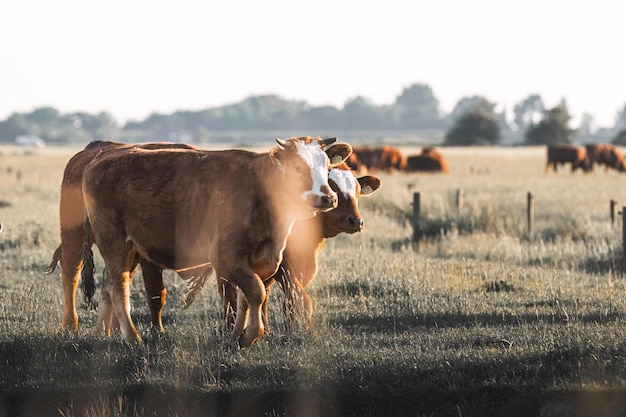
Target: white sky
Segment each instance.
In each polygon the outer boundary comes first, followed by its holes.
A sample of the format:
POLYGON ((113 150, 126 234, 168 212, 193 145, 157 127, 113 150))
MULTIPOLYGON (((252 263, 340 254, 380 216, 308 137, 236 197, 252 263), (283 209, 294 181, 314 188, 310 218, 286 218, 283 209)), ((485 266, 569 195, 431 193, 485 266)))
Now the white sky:
POLYGON ((625 5, 615 0, 508 0, 388 0, 376 2, 365 0, 239 0, 227 1, 198 0, 11 0, 0 4, 0 121, 14 112, 27 112, 46 104, 63 112, 84 111, 91 113, 109 111, 121 124, 130 119, 143 119, 153 112, 168 113, 178 110, 198 110, 236 102, 252 94, 274 94, 316 105, 330 104, 342 109, 346 101, 360 94, 376 104, 391 104, 403 89, 415 83, 429 84, 445 112, 450 112, 460 98, 478 94, 511 110, 514 105, 532 93, 540 94, 548 108, 557 104, 564 96, 574 117, 590 112, 600 126, 613 126, 616 113, 626 105, 626 81, 623 22, 625 5))

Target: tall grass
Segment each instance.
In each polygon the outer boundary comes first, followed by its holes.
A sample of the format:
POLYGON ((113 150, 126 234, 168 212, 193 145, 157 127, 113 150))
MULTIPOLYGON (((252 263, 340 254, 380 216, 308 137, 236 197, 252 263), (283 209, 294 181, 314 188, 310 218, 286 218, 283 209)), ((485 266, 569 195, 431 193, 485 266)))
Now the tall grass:
MULTIPOLYGON (((59 242, 58 209, 59 188, 64 165, 76 149, 46 149, 27 153, 15 147, 0 150, 0 218, 4 227, 0 237, 0 399, 8 415, 115 416, 137 415, 364 416, 385 415, 470 416, 547 414, 562 405, 574 415, 585 415, 585 410, 619 409, 626 384, 625 284, 620 223, 613 227, 609 221, 609 199, 626 202, 620 174, 544 173, 543 149, 442 149, 453 171, 448 175, 381 175, 383 187, 359 203, 366 220, 365 232, 355 235, 341 235, 328 241, 320 259, 320 271, 309 287, 315 305, 313 334, 299 324, 290 327, 282 313, 282 293, 275 287, 270 302, 270 332, 249 350, 232 350, 223 323, 221 301, 210 282, 193 305, 184 310, 180 300, 186 285, 175 274, 165 271, 168 302, 164 315, 165 334, 151 334, 141 275, 134 280, 132 291, 133 318, 146 343, 138 347, 127 346, 116 333, 111 338, 93 332, 97 312, 81 306, 79 332, 75 335, 58 331, 62 312, 62 290, 59 275, 41 276, 59 242), (421 192, 421 226, 431 233, 418 245, 411 242, 413 192, 421 192), (535 195, 535 227, 529 234, 526 222, 526 193, 535 195), (458 188, 464 191, 464 207, 458 213, 454 199, 458 188)), ((97 256, 98 273, 104 265, 97 256)))

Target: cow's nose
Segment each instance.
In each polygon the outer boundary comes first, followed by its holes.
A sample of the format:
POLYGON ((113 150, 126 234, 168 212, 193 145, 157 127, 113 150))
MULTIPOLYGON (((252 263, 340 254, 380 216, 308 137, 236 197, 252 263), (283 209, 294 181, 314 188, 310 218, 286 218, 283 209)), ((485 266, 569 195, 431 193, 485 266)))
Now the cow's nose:
POLYGON ((363 229, 364 225, 364 219, 356 216, 350 216, 348 219, 349 225, 353 228, 351 229, 360 231, 363 229))

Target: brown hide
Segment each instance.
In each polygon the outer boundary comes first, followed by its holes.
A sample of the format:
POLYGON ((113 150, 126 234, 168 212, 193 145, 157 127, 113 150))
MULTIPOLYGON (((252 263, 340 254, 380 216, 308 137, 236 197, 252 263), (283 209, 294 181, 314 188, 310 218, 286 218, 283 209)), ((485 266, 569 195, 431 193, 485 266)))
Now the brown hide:
POLYGON ((552 167, 556 173, 558 164, 571 164, 571 170, 575 171, 579 168, 586 172, 588 171, 588 166, 587 153, 585 148, 581 146, 566 144, 547 145, 547 157, 546 172, 552 167))
POLYGON ((585 146, 590 170, 593 170, 594 164, 603 165, 606 173, 610 169, 614 169, 620 172, 624 172, 626 170, 626 166, 623 155, 614 145, 601 143, 603 144, 590 144, 585 146))
MULTIPOLYGON (((100 318, 108 316, 112 308, 119 320, 122 332, 127 342, 140 341, 130 317, 127 305, 129 276, 135 253, 163 268, 178 270, 181 275, 198 277, 214 271, 240 289, 245 299, 245 309, 251 313, 248 328, 244 330, 246 312, 236 324, 232 338, 243 346, 250 346, 264 333, 260 317, 260 307, 265 298, 263 280, 272 276, 278 267, 291 223, 298 217, 311 217, 316 210, 328 210, 336 204, 336 198, 327 184, 322 186, 315 197, 304 200, 300 196, 312 186, 311 176, 302 174, 313 172, 296 153, 296 143, 317 143, 306 147, 312 149, 323 143, 307 137, 285 141, 284 146, 262 154, 237 150, 215 151, 123 149, 97 158, 85 169, 83 185, 86 206, 94 237, 109 272, 105 290, 110 299, 101 302, 100 318)), ((346 158, 350 150, 347 146, 337 150, 346 158)))
POLYGON ((353 152, 348 161, 350 167, 357 172, 378 171, 397 172, 395 171, 404 172, 407 162, 406 157, 400 149, 386 145, 381 147, 353 147, 353 152))
MULTIPOLYGON (((308 328, 312 329, 312 301, 305 288, 315 276, 317 271, 317 259, 327 238, 331 238, 340 233, 354 233, 363 230, 364 221, 358 209, 358 199, 362 196, 370 194, 379 188, 381 184, 380 179, 369 174, 356 179, 356 191, 354 196, 332 180, 333 176, 331 171, 329 182, 332 189, 338 194, 338 204, 336 208, 307 220, 296 221, 288 238, 283 260, 276 274, 265 285, 269 288, 276 281, 285 294, 284 310, 291 323, 297 315, 302 315, 308 328)), ((220 293, 224 295, 227 317, 237 313, 235 309, 235 300, 236 294, 232 287, 220 285, 220 293)), ((334 169, 354 175, 345 163, 334 169)), ((264 309, 264 319, 267 326, 267 300, 264 309)))
POLYGON ((449 166, 441 153, 431 147, 427 147, 423 149, 421 154, 417 155, 411 155, 407 157, 406 171, 407 173, 414 172, 445 173, 449 173, 449 166))
MULTIPOLYGON (((76 331, 78 327, 78 319, 75 296, 82 264, 82 249, 84 242, 85 205, 84 205, 82 185, 84 169, 97 155, 101 156, 112 150, 128 149, 135 147, 150 149, 170 148, 179 149, 195 149, 189 145, 163 142, 136 144, 132 145, 107 141, 94 141, 72 157, 66 165, 61 186, 60 203, 60 228, 61 242, 46 273, 50 273, 54 271, 57 261, 60 261, 63 287, 64 287, 64 312, 62 320, 62 326, 76 331)), ((149 300, 151 304, 165 302, 165 292, 163 287, 162 298, 149 300)), ((155 326, 162 328, 160 316, 153 316, 152 321, 155 326)), ((93 295, 93 290, 87 289, 92 292, 85 294, 88 299, 93 295)), ((143 275, 149 274, 144 267, 143 275)))

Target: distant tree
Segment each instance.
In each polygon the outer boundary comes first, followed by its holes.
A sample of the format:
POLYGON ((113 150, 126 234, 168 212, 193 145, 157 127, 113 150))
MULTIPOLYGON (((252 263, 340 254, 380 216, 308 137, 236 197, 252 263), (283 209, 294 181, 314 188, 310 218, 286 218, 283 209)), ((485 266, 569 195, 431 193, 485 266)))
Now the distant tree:
POLYGON ((444 145, 457 146, 480 145, 490 145, 499 143, 500 139, 500 125, 498 116, 493 112, 480 107, 471 108, 463 114, 458 117, 449 131, 445 135, 444 145))
POLYGON ((612 141, 613 144, 619 146, 626 146, 626 129, 624 129, 620 131, 612 141))
POLYGON ((442 126, 441 113, 439 107, 439 102, 433 93, 432 89, 427 84, 413 84, 412 86, 405 88, 399 96, 397 96, 396 101, 393 107, 396 114, 396 119, 399 127, 406 128, 437 128, 442 126))
POLYGON ((594 117, 590 113, 586 112, 582 114, 580 124, 577 133, 581 135, 592 135, 596 132, 597 128, 594 117))
POLYGON ((546 144, 571 143, 572 137, 576 134, 576 130, 569 127, 569 123, 571 119, 567 106, 564 100, 559 105, 544 112, 544 117, 535 125, 530 126, 525 133, 526 143, 529 145, 541 145, 546 144))
POLYGON ((458 119, 462 116, 469 112, 474 111, 483 111, 487 114, 496 114, 495 107, 496 109, 496 104, 491 102, 485 98, 480 96, 473 96, 469 97, 464 97, 459 100, 456 104, 450 115, 450 117, 453 122, 458 119))
POLYGON ((614 130, 620 131, 626 129, 626 103, 621 111, 620 111, 616 114, 614 130))
POLYGON ((316 128, 323 127, 329 129, 340 129, 344 127, 343 115, 341 111, 335 107, 331 106, 322 106, 320 107, 312 107, 302 114, 302 118, 306 121, 307 126, 302 126, 306 128, 316 128))
POLYGON ((545 107, 541 96, 537 94, 532 94, 515 105, 513 111, 514 115, 514 119, 513 121, 516 129, 522 131, 527 129, 532 125, 538 122, 541 118, 545 110, 545 107))
POLYGON ((384 111, 380 109, 369 100, 361 96, 357 96, 346 103, 343 109, 345 124, 344 128, 353 129, 367 129, 380 128, 384 123, 384 111))
POLYGON ((27 122, 35 124, 42 126, 46 125, 51 126, 57 124, 61 116, 58 110, 51 107, 42 107, 36 109, 30 113, 25 115, 27 122))
POLYGON ((28 123, 23 115, 17 113, 13 113, 6 121, 0 122, 0 142, 8 142, 13 143, 15 139, 18 135, 22 135, 26 134, 31 133, 28 126, 28 123))
POLYGON ((78 112, 70 115, 73 125, 77 128, 84 129, 91 140, 114 140, 119 137, 120 130, 117 122, 111 114, 107 112, 102 112, 96 115, 91 115, 86 113, 78 112))

